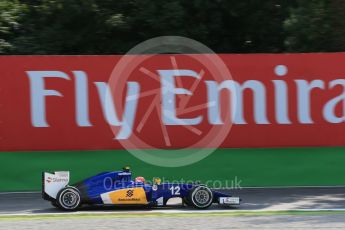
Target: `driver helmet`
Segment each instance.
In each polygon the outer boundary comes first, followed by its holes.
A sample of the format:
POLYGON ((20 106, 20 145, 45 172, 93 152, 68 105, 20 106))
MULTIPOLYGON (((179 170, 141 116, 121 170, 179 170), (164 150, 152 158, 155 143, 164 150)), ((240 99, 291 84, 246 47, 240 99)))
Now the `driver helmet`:
POLYGON ((145 178, 141 176, 137 177, 135 179, 136 184, 137 183, 145 183, 145 178))

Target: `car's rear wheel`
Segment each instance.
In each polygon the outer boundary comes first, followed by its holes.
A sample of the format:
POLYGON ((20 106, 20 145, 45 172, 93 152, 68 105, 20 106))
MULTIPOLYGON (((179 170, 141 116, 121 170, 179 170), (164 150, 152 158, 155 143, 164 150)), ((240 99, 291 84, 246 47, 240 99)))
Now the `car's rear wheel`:
POLYGON ((67 187, 65 188, 64 188, 58 193, 57 198, 57 203, 58 207, 64 210, 73 211, 77 209, 80 207, 81 201, 80 195, 78 190, 75 188, 71 187, 67 187))
POLYGON ((209 207, 212 204, 213 200, 213 195, 212 190, 205 186, 197 186, 190 191, 189 198, 188 198, 192 206, 199 209, 205 209, 209 207))

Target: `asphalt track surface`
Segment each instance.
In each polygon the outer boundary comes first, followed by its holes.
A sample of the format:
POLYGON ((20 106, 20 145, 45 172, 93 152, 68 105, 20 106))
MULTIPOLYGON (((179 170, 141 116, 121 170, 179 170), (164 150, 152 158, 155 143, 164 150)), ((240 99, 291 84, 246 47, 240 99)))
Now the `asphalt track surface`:
MULTIPOLYGON (((345 187, 320 188, 308 188, 249 188, 233 190, 226 190, 225 192, 241 197, 242 201, 241 205, 237 207, 223 207, 218 205, 214 205, 207 210, 214 212, 256 210, 266 211, 289 210, 345 210, 345 187)), ((36 214, 59 213, 65 213, 51 206, 49 202, 42 199, 40 193, 0 193, 0 215, 7 214, 36 214)), ((147 211, 162 212, 170 210, 184 211, 205 212, 204 210, 196 210, 192 208, 182 207, 178 200, 168 207, 150 209, 137 207, 138 208, 108 207, 104 208, 96 207, 84 207, 78 212, 100 212, 104 211, 115 212, 124 212, 147 211)))
POLYGON ((0 229, 48 229, 52 230, 59 229, 114 229, 114 225, 122 229, 131 229, 140 227, 140 229, 223 229, 285 229, 289 228, 296 229, 345 229, 345 187, 335 187, 331 188, 268 188, 250 188, 226 191, 236 196, 240 196, 243 201, 239 207, 223 207, 216 205, 207 210, 197 210, 181 206, 176 199, 171 207, 150 209, 144 208, 113 208, 85 207, 71 215, 93 214, 97 217, 82 217, 72 218, 70 213, 68 217, 65 212, 52 208, 50 203, 41 199, 40 193, 0 193, 0 225, 0 229), (260 213, 279 211, 290 211, 292 210, 303 210, 308 211, 308 215, 294 215, 285 213, 270 215, 247 215, 231 216, 226 214, 243 212, 260 213), (1 219, 3 217, 14 217, 18 215, 38 216, 38 218, 28 219, 1 219), (53 215, 61 217, 43 219, 43 215, 53 215), (323 215, 320 211, 328 211, 328 214, 323 215), (99 214, 119 216, 99 216, 99 214))

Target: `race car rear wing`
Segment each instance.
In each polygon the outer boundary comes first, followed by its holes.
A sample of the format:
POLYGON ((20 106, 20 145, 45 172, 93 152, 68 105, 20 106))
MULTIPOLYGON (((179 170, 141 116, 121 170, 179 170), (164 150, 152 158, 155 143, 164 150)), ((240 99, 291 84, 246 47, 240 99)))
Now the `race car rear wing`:
POLYGON ((59 171, 54 173, 44 172, 42 174, 42 197, 47 200, 52 200, 56 199, 58 192, 63 188, 68 185, 70 177, 70 175, 69 171, 59 171))

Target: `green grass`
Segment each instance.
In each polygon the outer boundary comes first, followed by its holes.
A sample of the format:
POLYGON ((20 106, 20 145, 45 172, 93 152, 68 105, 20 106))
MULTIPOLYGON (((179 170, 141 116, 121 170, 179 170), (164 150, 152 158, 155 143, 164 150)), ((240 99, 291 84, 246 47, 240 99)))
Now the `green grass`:
POLYGON ((71 180, 74 182, 103 171, 111 171, 120 169, 125 165, 130 165, 135 176, 140 175, 150 179, 154 177, 160 177, 166 180, 198 180, 211 186, 231 187, 231 182, 235 180, 240 181, 240 186, 246 187, 251 186, 322 186, 345 185, 345 147, 322 148, 287 148, 237 149, 219 149, 209 156, 198 162, 187 166, 176 168, 159 167, 145 163, 131 155, 125 150, 91 151, 68 151, 46 152, 0 152, 0 191, 36 191, 41 189, 41 171, 48 171, 67 170, 71 171, 71 180))

